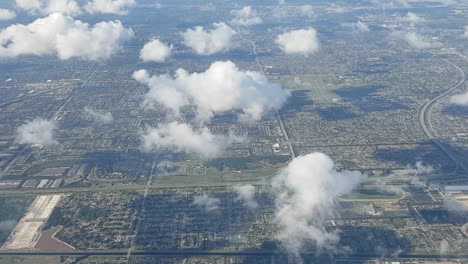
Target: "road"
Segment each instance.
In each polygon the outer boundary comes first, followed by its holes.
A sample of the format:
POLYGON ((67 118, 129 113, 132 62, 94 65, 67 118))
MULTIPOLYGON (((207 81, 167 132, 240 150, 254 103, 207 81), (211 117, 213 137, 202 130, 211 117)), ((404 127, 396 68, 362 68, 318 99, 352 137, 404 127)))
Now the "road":
POLYGON ((461 68, 447 60, 444 60, 457 69, 461 75, 461 77, 458 82, 437 96, 431 99, 421 106, 419 111, 418 116, 419 123, 423 131, 428 138, 434 143, 455 163, 458 168, 462 168, 466 172, 468 172, 468 164, 466 164, 458 158, 455 154, 437 139, 431 124, 430 117, 430 113, 431 109, 437 101, 451 93, 454 90, 460 87, 466 81, 466 77, 464 72, 461 68))
MULTIPOLYGON (((252 251, 220 251, 198 250, 169 250, 163 251, 149 250, 147 251, 137 251, 133 252, 133 255, 138 256, 214 256, 277 256, 284 255, 285 252, 264 250, 252 251)), ((0 250, 0 256, 4 255, 15 256, 127 256, 127 250, 92 250, 62 251, 54 251, 50 252, 40 251, 6 251, 0 250)), ((404 259, 431 260, 458 259, 468 259, 468 255, 466 254, 441 255, 421 254, 400 254, 398 257, 399 260, 404 259)), ((351 261, 375 259, 382 259, 382 254, 354 254, 356 255, 344 256, 333 256, 338 260, 344 260, 351 261)), ((315 256, 317 254, 313 252, 304 252, 303 255, 315 256)), ((389 259, 394 259, 390 257, 389 259)))
MULTIPOLYGON (((294 159, 296 156, 293 147, 286 129, 285 128, 283 120, 279 112, 277 110, 276 114, 278 122, 283 133, 285 139, 285 143, 286 143, 289 149, 291 154, 291 158, 294 159)), ((263 75, 266 76, 265 74, 263 65, 262 65, 257 52, 257 47, 255 42, 246 38, 242 36, 239 26, 237 24, 237 32, 240 38, 245 41, 250 43, 252 47, 252 50, 256 60, 258 68, 263 75)))

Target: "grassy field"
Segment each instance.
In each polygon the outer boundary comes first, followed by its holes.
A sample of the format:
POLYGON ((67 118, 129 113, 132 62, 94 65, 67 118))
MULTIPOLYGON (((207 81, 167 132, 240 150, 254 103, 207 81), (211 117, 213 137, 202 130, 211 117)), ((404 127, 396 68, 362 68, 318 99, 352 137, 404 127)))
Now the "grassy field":
POLYGON ((398 199, 402 198, 403 194, 402 191, 396 190, 385 190, 374 187, 364 187, 366 188, 361 188, 356 190, 352 193, 347 195, 344 195, 340 197, 341 199, 350 200, 378 200, 387 199, 389 200, 394 199, 398 199))
POLYGON ((22 264, 57 264, 61 263, 60 260, 60 256, 0 256, 0 264, 17 264, 21 263, 22 264))

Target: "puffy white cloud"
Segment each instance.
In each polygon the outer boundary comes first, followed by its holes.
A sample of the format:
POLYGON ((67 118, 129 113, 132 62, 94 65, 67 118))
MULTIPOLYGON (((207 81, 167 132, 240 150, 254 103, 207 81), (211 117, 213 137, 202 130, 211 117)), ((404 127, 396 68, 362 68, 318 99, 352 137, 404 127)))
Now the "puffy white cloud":
POLYGON ((136 71, 133 76, 136 80, 149 86, 150 90, 146 96, 144 104, 148 106, 156 104, 160 104, 170 109, 177 115, 179 114, 181 107, 189 105, 195 106, 197 111, 197 118, 201 121, 208 122, 214 114, 220 114, 231 111, 238 111, 240 119, 247 122, 261 119, 263 115, 268 112, 280 109, 287 99, 289 92, 283 89, 278 85, 269 82, 265 76, 258 72, 239 70, 233 62, 229 61, 216 61, 205 72, 197 73, 189 73, 183 69, 178 69, 174 77, 166 75, 154 76, 150 77, 148 73, 144 70, 136 71))
POLYGON ((99 60, 106 59, 115 53, 120 50, 121 43, 133 37, 133 31, 123 27, 120 21, 101 22, 94 25, 91 29, 88 24, 59 13, 54 13, 46 17, 38 19, 27 25, 20 24, 12 25, 0 31, 0 57, 14 57, 22 55, 52 55, 56 54, 60 59, 64 60, 76 57, 87 60, 99 60))
POLYGON ((136 5, 136 1, 134 0, 91 0, 93 1, 87 3, 84 7, 87 12, 92 14, 96 13, 115 14, 124 15, 128 13, 128 8, 136 5))
POLYGON ((204 55, 209 55, 229 50, 233 47, 233 42, 232 38, 236 33, 233 29, 224 23, 214 23, 213 28, 209 30, 205 30, 202 26, 198 26, 193 29, 189 29, 182 33, 183 41, 185 45, 193 49, 197 54, 204 55))
POLYGON ((158 39, 154 39, 147 43, 146 43, 140 52, 140 57, 143 61, 147 62, 151 61, 156 62, 164 62, 171 54, 173 47, 173 45, 168 46, 162 42, 158 39))
POLYGON ((105 112, 94 110, 88 107, 85 107, 84 110, 85 117, 97 123, 101 123, 105 124, 106 123, 110 123, 114 120, 113 116, 111 112, 105 112))
POLYGON ((67 15, 74 16, 82 14, 81 9, 78 4, 75 0, 16 0, 16 7, 27 11, 31 14, 39 14, 46 15, 57 12, 67 15))
POLYGON ((290 31, 282 34, 278 35, 275 41, 275 43, 279 45, 280 49, 287 54, 299 54, 307 56, 315 52, 319 49, 319 41, 317 37, 317 33, 315 29, 311 28, 303 29, 290 31))
POLYGON ((235 138, 228 136, 214 135, 207 127, 195 128, 187 124, 175 122, 173 122, 166 124, 160 124, 157 128, 149 127, 146 128, 142 135, 142 147, 144 151, 151 151, 163 148, 175 148, 178 152, 195 153, 207 158, 212 158, 220 155, 225 148, 232 143, 235 138))
POLYGON ((258 204, 255 200, 255 186, 254 186, 250 184, 246 184, 242 185, 237 185, 233 186, 233 189, 237 194, 238 195, 235 200, 237 201, 241 201, 245 204, 244 205, 252 209, 254 209, 258 208, 258 204))
POLYGON ((10 20, 16 17, 16 13, 13 11, 6 9, 1 9, 0 7, 0 20, 10 20))
POLYGON ((403 37, 406 42, 411 46, 418 49, 422 49, 429 48, 432 46, 431 43, 424 40, 423 37, 414 32, 406 32, 408 33, 404 33, 403 37))
POLYGON ((432 43, 425 41, 423 37, 418 34, 414 32, 406 32, 398 31, 392 33, 393 36, 402 39, 406 42, 412 47, 418 49, 424 49, 432 47, 432 43))
POLYGON ((434 169, 433 167, 429 165, 424 165, 421 161, 417 161, 419 162, 416 162, 415 170, 415 174, 418 175, 423 175, 428 174, 434 171, 434 169))
POLYGON ((212 197, 206 194, 201 195, 203 196, 195 196, 192 204, 203 209, 207 212, 214 212, 220 209, 219 204, 220 206, 220 199, 212 197))
POLYGON ((302 5, 304 6, 300 6, 299 9, 300 13, 304 16, 311 18, 313 17, 314 13, 313 7, 310 5, 302 5))
POLYGON ((336 199, 340 196, 349 193, 359 184, 361 177, 361 173, 357 171, 337 171, 334 167, 334 163, 326 154, 314 152, 294 159, 276 176, 272 179, 272 186, 277 190, 276 195, 276 204, 275 219, 280 228, 277 238, 281 241, 283 246, 291 253, 298 255, 300 251, 307 247, 315 246, 316 249, 332 249, 339 240, 338 234, 334 233, 329 233, 325 228, 325 221, 337 215, 336 204, 336 199))
POLYGON ((463 93, 454 95, 450 97, 449 102, 452 104, 464 106, 468 106, 468 91, 463 93))
POLYGON ((236 17, 231 21, 232 24, 242 26, 248 26, 262 23, 262 19, 258 16, 257 12, 249 6, 246 6, 239 10, 234 10, 230 13, 236 17))
POLYGON ((16 140, 15 141, 20 144, 28 144, 48 146, 58 143, 54 138, 54 131, 57 127, 55 123, 51 121, 40 118, 36 118, 36 119, 29 121, 24 124, 19 126, 17 130, 16 140))
POLYGON ((421 17, 411 12, 408 12, 406 16, 401 18, 400 20, 404 22, 408 22, 414 24, 420 23, 424 22, 424 18, 421 17))

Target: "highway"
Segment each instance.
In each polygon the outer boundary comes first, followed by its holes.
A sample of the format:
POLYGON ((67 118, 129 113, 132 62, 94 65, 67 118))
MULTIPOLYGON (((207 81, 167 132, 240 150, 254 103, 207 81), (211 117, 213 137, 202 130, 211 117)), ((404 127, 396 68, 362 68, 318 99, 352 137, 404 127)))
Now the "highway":
POLYGON ((461 68, 447 60, 444 60, 450 64, 458 70, 461 76, 458 82, 456 83, 448 89, 428 101, 421 106, 418 113, 418 117, 419 123, 425 135, 443 151, 454 163, 458 168, 462 168, 466 172, 468 172, 468 164, 466 164, 458 158, 455 154, 437 139, 431 124, 430 117, 430 113, 431 109, 436 102, 449 94, 454 90, 460 87, 466 81, 466 77, 464 72, 461 68))
MULTIPOLYGON (((132 255, 139 256, 220 256, 278 256, 286 254, 280 251, 261 250, 255 251, 221 251, 199 250, 147 250, 143 251, 139 250, 133 252, 132 255)), ((66 251, 6 251, 0 250, 0 256, 72 256, 127 256, 127 250, 88 250, 66 251)), ((396 258, 401 259, 431 260, 458 259, 468 259, 468 255, 466 254, 439 255, 429 254, 401 254, 396 258)), ((376 259, 382 259, 382 254, 355 254, 347 256, 343 255, 330 256, 338 260, 345 260, 350 261, 376 259)), ((300 255, 308 255, 312 256, 317 254, 313 252, 305 252, 300 255)), ((394 257, 389 257, 389 259, 397 259, 394 257)))

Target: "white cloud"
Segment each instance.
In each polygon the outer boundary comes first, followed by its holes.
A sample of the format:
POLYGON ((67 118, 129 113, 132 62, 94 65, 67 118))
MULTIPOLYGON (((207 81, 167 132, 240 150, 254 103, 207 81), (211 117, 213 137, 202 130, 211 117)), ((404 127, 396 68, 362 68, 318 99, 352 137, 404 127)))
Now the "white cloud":
POLYGON ((354 23, 348 23, 343 25, 351 27, 353 31, 358 32, 369 32, 370 30, 367 24, 361 21, 358 21, 354 23))
POLYGON ((87 12, 92 14, 97 13, 113 14, 126 15, 128 12, 128 8, 136 5, 136 1, 134 0, 91 0, 93 1, 87 3, 84 7, 87 12))
POLYGON ((221 52, 227 51, 233 47, 233 43, 232 39, 236 32, 234 30, 224 23, 214 23, 213 28, 209 30, 205 30, 202 26, 198 26, 193 29, 189 29, 181 34, 185 45, 193 49, 197 54, 204 55, 209 55, 221 52))
POLYGON ((195 105, 197 113, 197 119, 204 122, 209 122, 214 114, 220 114, 232 111, 238 111, 240 119, 247 122, 259 120, 262 116, 268 112, 280 109, 289 95, 288 91, 284 90, 278 85, 269 82, 266 77, 258 72, 239 70, 233 62, 229 61, 216 61, 205 72, 197 73, 189 73, 183 69, 178 69, 174 77, 166 75, 154 76, 150 77, 146 70, 141 70, 134 73, 133 78, 140 82, 149 86, 150 90, 145 97, 144 105, 149 106, 160 104, 170 109, 177 115, 180 113, 181 107, 189 105, 195 105))
POLYGON ((299 7, 299 10, 302 15, 307 17, 312 18, 314 14, 313 7, 310 5, 304 5, 299 7))
POLYGON ((231 21, 232 24, 242 26, 248 26, 262 23, 262 19, 258 16, 257 12, 249 6, 246 6, 239 10, 234 10, 230 13, 236 17, 231 21))
POLYGON ((464 28, 464 32, 463 36, 464 38, 468 38, 468 26, 465 26, 464 28))
POLYGON ((404 40, 406 40, 409 45, 415 48, 420 49, 430 48, 432 46, 431 43, 428 42, 423 39, 423 37, 414 32, 408 32, 403 35, 404 40))
POLYGON ((16 13, 13 11, 6 9, 1 9, 0 7, 0 20, 10 20, 16 17, 16 13))
POLYGON ((52 55, 56 54, 60 59, 65 60, 75 57, 87 60, 99 60, 106 59, 115 53, 120 50, 121 43, 133 37, 133 31, 123 27, 120 21, 101 22, 94 25, 91 29, 88 24, 59 13, 54 13, 46 17, 38 19, 27 25, 20 24, 12 25, 0 31, 0 57, 14 57, 22 55, 52 55))
POLYGON ((272 179, 272 186, 277 190, 276 197, 276 204, 275 219, 280 228, 277 238, 288 251, 298 256, 299 252, 306 246, 309 248, 313 245, 317 250, 324 249, 332 249, 339 240, 338 234, 334 233, 329 233, 325 228, 325 221, 337 215, 336 206, 336 199, 340 196, 351 192, 359 183, 362 176, 360 172, 356 171, 337 171, 334 167, 334 163, 326 154, 316 152, 310 154, 298 157, 294 159, 276 176, 272 179))
POLYGON ((430 173, 434 171, 434 169, 433 167, 429 165, 424 165, 421 161, 417 161, 419 162, 416 162, 415 170, 415 174, 418 175, 425 175, 430 173))
POLYGON ((449 102, 452 104, 464 106, 468 106, 468 91, 463 93, 454 95, 450 97, 449 102))
POLYGON ((212 158, 220 155, 225 148, 232 143, 235 138, 228 136, 214 135, 207 127, 195 128, 187 124, 172 122, 167 124, 160 124, 157 128, 149 127, 142 133, 142 147, 144 151, 149 151, 158 150, 162 148, 175 148, 178 152, 195 153, 207 158, 212 158))
POLYGON ((453 0, 408 0, 408 2, 434 2, 446 5, 450 5, 457 4, 457 1, 453 0))
POLYGON ((392 0, 388 1, 384 0, 383 1, 388 3, 385 4, 389 7, 394 8, 410 8, 411 6, 407 0, 392 0))
POLYGON ((220 209, 219 204, 220 206, 220 199, 216 198, 214 198, 206 194, 201 195, 203 196, 194 196, 194 200, 192 204, 197 206, 198 207, 203 209, 207 212, 214 212, 220 209))
POLYGON ((444 208, 453 213, 463 213, 468 211, 468 207, 465 206, 464 203, 461 202, 456 200, 444 200, 443 204, 442 204, 444 208))
POLYGON ((55 123, 51 121, 40 118, 36 118, 36 119, 29 121, 24 124, 19 126, 17 130, 17 133, 15 141, 20 144, 28 144, 48 146, 56 144, 58 142, 54 138, 54 131, 57 127, 55 123))
POLYGON ((275 41, 275 43, 279 45, 280 49, 287 54, 299 54, 307 56, 315 52, 319 49, 319 41, 317 37, 317 33, 315 29, 311 28, 303 29, 290 31, 282 34, 278 35, 275 41))
POLYGON ((400 20, 404 22, 408 22, 414 24, 416 24, 421 23, 425 21, 424 18, 421 17, 411 12, 408 12, 406 16, 401 18, 400 20))
POLYGON ((105 124, 106 123, 110 123, 114 120, 113 116, 111 112, 105 112, 94 110, 88 107, 85 107, 84 110, 85 117, 97 123, 101 123, 105 124))
POLYGON ((407 0, 371 0, 372 3, 378 5, 379 5, 383 8, 410 8, 411 6, 407 0))
POLYGON ((143 61, 147 62, 151 61, 156 62, 163 62, 169 57, 170 57, 173 47, 173 45, 168 46, 162 42, 158 39, 154 39, 147 43, 146 43, 140 52, 140 57, 143 61))
POLYGON ((235 200, 237 201, 241 201, 245 204, 244 205, 252 209, 254 209, 258 208, 258 204, 255 200, 255 186, 254 186, 250 184, 246 184, 242 185, 237 185, 233 186, 233 189, 237 194, 238 195, 235 200))
POLYGON ((16 0, 16 8, 23 9, 27 11, 31 14, 37 14, 46 15, 51 14, 57 12, 67 15, 74 16, 79 15, 82 13, 80 8, 78 4, 75 0, 16 0))
POLYGON ((398 31, 391 34, 394 36, 402 39, 406 42, 412 47, 418 49, 424 49, 432 47, 432 43, 425 41, 423 37, 418 34, 414 32, 406 32, 398 31))
POLYGON ((349 9, 345 7, 338 6, 334 4, 332 4, 332 7, 329 7, 325 9, 330 13, 336 13, 341 14, 346 12, 350 10, 349 9))

